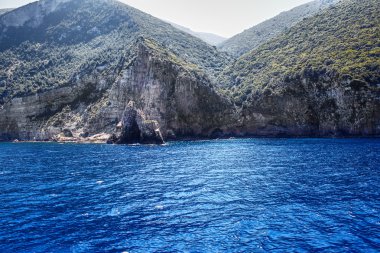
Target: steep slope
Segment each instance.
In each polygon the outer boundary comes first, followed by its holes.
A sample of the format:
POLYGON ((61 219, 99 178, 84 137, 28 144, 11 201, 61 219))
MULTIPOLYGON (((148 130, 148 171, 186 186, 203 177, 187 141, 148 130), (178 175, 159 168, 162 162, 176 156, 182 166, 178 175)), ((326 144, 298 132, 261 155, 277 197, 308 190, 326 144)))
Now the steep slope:
MULTIPOLYGON (((139 38, 129 52, 123 55, 115 68, 106 72, 99 70, 83 75, 76 81, 76 85, 69 87, 63 87, 25 97, 15 98, 1 108, 0 113, 0 140, 52 140, 75 141, 107 141, 117 129, 123 116, 130 108, 144 116, 144 125, 139 127, 131 138, 140 142, 149 143, 149 139, 140 139, 140 132, 146 127, 153 123, 154 131, 158 129, 165 139, 204 137, 216 136, 221 131, 227 130, 228 124, 232 125, 233 113, 228 102, 215 93, 210 86, 210 82, 206 76, 166 50, 149 40, 139 38)), ((129 143, 131 140, 120 140, 120 143, 129 143)), ((138 124, 132 120, 131 124, 138 124)))
POLYGON ((12 10, 13 9, 0 9, 0 15, 4 14, 12 10))
POLYGON ((113 0, 41 0, 0 16, 0 111, 0 140, 46 140, 125 143, 162 143, 165 139, 202 138, 255 135, 269 136, 380 136, 380 7, 377 0, 345 0, 304 20, 277 37, 241 57, 226 67, 231 61, 226 54, 219 53, 216 48, 151 16, 113 0), (218 92, 213 88, 216 75, 220 84, 218 92), (219 92, 224 92, 234 103, 222 96, 219 92))
POLYGON ((214 34, 210 33, 198 32, 192 30, 188 28, 174 23, 169 23, 176 28, 192 35, 208 43, 208 44, 216 46, 227 40, 227 39, 221 36, 214 34))
MULTIPOLYGON (((229 60, 225 55, 198 39, 174 28, 168 24, 128 6, 112 0, 42 0, 4 14, 0 18, 0 72, 0 140, 50 140, 59 138, 78 139, 86 141, 104 141, 115 132, 129 104, 134 104, 133 110, 144 116, 144 122, 139 122, 139 130, 134 134, 142 134, 146 129, 154 131, 159 127, 164 138, 208 136, 214 135, 227 124, 224 120, 229 113, 229 102, 219 97, 212 88, 210 78, 217 74, 229 60)), ((135 138, 142 142, 150 142, 140 138, 135 138)))
POLYGON ((217 46, 226 40, 227 38, 211 33, 201 32, 195 32, 197 36, 195 36, 210 44, 211 45, 217 46))
POLYGON ((155 40, 163 47, 167 48, 190 64, 196 65, 213 77, 229 60, 214 48, 208 45, 200 40, 174 28, 168 24, 128 6, 112 0, 84 0, 80 1, 66 0, 42 0, 4 14, 0 18, 0 49, 0 103, 8 98, 16 95, 31 94, 39 91, 70 84, 75 77, 87 69, 96 68, 109 68, 118 62, 121 54, 140 36, 151 38, 155 40))
POLYGON ((237 60, 231 67, 227 68, 220 80, 227 87, 227 91, 242 109, 243 120, 242 127, 243 131, 262 134, 309 135, 380 135, 380 6, 377 0, 346 0, 300 23, 282 35, 237 60))
POLYGON ((289 11, 284 12, 247 30, 225 41, 218 46, 220 50, 228 52, 233 55, 240 56, 245 53, 262 45, 284 32, 289 28, 306 18, 311 16, 337 2, 339 0, 315 0, 315 1, 299 6, 289 11))

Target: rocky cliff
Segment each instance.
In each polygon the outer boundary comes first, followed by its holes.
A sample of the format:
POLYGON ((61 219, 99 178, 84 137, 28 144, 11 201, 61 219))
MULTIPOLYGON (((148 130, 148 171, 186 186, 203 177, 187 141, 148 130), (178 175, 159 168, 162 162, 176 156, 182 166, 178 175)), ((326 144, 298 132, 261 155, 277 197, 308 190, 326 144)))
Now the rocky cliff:
POLYGON ((243 121, 242 127, 245 132, 261 135, 312 136, 380 136, 380 120, 379 116, 380 102, 380 50, 379 38, 380 24, 379 20, 380 7, 376 0, 347 0, 339 3, 298 24, 285 33, 243 56, 226 69, 219 81, 226 86, 226 91, 241 109, 243 121))
POLYGON ((253 101, 242 106, 242 132, 251 133, 262 136, 303 136, 326 137, 365 136, 380 136, 380 86, 374 86, 359 80, 354 80, 347 76, 342 78, 338 78, 332 74, 319 75, 316 79, 315 73, 306 73, 300 78, 290 79, 285 82, 283 88, 267 88, 262 92, 254 93, 249 100, 253 101))
POLYGON ((132 8, 112 0, 44 0, 0 15, 0 141, 43 141, 121 143, 150 143, 159 144, 169 140, 239 136, 380 136, 380 103, 379 6, 376 0, 349 0, 343 1, 304 20, 266 43, 233 61, 225 54, 197 39, 174 28, 170 25, 132 8))
POLYGON ((216 136, 221 132, 228 132, 233 123, 233 117, 234 113, 228 100, 221 98, 212 88, 209 80, 204 73, 190 66, 151 41, 141 38, 136 43, 129 55, 125 56, 111 72, 105 73, 99 70, 79 79, 72 85, 28 96, 14 98, 2 106, 0 112, 0 140, 29 140, 44 141, 48 140, 69 141, 98 142, 110 140, 112 142, 128 142, 125 138, 113 139, 112 135, 120 134, 120 127, 126 127, 126 110, 134 110, 140 112, 136 120, 136 114, 130 124, 134 124, 138 137, 132 134, 131 140, 137 140, 142 143, 157 142, 157 138, 147 135, 142 135, 140 140, 140 133, 150 131, 149 129, 158 130, 163 139, 191 138, 216 136))

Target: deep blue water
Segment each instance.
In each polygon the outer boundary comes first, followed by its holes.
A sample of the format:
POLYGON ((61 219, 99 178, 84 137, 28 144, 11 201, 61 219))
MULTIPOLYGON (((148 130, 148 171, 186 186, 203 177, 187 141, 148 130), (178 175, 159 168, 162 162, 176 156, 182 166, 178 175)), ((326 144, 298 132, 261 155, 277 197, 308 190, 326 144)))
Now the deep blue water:
POLYGON ((380 252, 380 140, 353 139, 248 139, 173 143, 163 146, 128 146, 24 143, 20 144, 0 144, 0 252, 127 252, 131 253, 164 252, 380 252))

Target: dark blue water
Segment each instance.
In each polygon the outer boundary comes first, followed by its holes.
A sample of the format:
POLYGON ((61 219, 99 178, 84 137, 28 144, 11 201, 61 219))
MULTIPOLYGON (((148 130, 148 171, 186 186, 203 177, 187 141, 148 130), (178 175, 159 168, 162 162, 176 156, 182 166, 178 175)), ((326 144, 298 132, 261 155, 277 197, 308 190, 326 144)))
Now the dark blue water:
POLYGON ((140 146, 29 144, 0 144, 0 252, 230 252, 380 252, 380 140, 338 140, 300 139, 293 140, 251 139, 171 143, 165 146, 140 146))

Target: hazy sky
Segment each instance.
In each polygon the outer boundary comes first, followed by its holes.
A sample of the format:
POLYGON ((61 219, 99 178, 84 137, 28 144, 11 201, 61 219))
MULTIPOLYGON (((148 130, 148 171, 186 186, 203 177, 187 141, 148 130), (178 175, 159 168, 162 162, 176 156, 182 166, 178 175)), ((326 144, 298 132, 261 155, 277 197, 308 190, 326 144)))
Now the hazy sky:
MULTIPOLYGON (((276 15, 283 11, 287 10, 304 3, 312 1, 310 0, 121 0, 121 1, 159 18, 170 21, 189 28, 196 31, 206 32, 210 32, 227 37, 234 35, 250 27, 276 15)), ((0 8, 14 8, 33 1, 34 0, 0 0, 0 8)))

